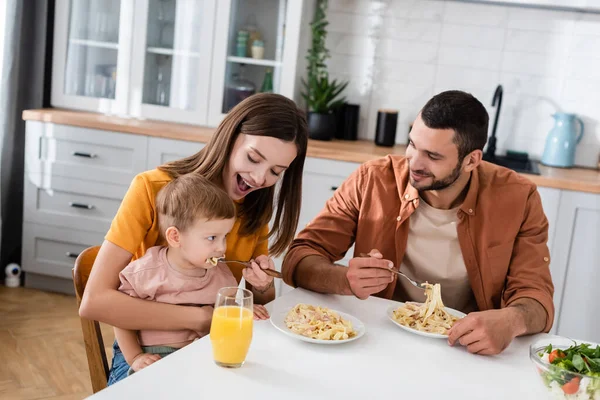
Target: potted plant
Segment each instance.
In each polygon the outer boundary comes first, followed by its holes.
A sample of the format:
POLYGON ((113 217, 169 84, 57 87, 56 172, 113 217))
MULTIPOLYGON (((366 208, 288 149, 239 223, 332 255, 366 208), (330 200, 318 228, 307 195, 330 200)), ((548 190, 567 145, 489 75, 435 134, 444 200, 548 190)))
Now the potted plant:
POLYGON ((317 0, 315 15, 311 23, 312 43, 306 58, 308 62, 307 69, 307 80, 301 79, 305 90, 302 94, 308 109, 308 125, 310 138, 320 140, 332 140, 336 129, 335 122, 336 118, 333 112, 345 102, 345 97, 339 97, 349 82, 339 82, 335 79, 330 80, 325 62, 330 56, 329 52, 325 45, 327 33, 326 28, 328 24, 326 13, 328 4, 328 0, 317 0))

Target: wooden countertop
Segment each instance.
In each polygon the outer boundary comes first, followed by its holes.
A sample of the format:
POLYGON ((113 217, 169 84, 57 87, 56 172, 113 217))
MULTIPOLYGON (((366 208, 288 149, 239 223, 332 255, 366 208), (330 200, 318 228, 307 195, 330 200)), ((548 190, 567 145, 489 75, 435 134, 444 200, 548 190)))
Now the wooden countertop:
MULTIPOLYGON (((27 110, 23 111, 23 119, 112 131, 181 140, 208 142, 214 132, 214 128, 147 120, 142 120, 85 112, 57 109, 47 109, 27 110)), ((321 141, 309 140, 308 156, 334 160, 361 163, 390 154, 404 155, 406 146, 398 145, 391 148, 376 146, 373 141, 362 140, 356 141, 321 141)), ((567 169, 553 168, 540 165, 541 175, 522 174, 539 186, 600 194, 600 171, 594 169, 576 168, 567 169)))

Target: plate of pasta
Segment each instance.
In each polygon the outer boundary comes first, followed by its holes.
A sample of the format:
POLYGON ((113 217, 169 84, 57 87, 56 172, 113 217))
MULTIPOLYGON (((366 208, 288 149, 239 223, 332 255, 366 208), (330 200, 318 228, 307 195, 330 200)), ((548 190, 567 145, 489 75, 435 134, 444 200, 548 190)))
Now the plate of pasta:
POLYGON ((275 328, 287 335, 303 341, 322 344, 339 344, 353 341, 364 335, 366 329, 363 323, 356 318, 348 314, 324 307, 300 303, 290 309, 283 310, 272 314, 270 320, 275 328))
POLYGON ((387 311, 388 317, 398 326, 412 333, 434 338, 448 338, 448 332, 455 322, 467 315, 459 311, 444 306, 441 296, 441 288, 439 284, 433 284, 424 283, 425 289, 426 299, 425 303, 408 302, 404 303, 400 302, 400 306, 394 305, 389 307, 387 311))

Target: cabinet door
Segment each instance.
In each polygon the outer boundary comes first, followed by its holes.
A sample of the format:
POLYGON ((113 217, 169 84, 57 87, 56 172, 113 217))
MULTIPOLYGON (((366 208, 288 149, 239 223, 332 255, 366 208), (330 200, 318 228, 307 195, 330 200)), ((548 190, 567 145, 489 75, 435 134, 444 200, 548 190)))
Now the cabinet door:
POLYGON ((210 76, 210 62, 212 55, 216 0, 136 0, 135 32, 133 39, 133 51, 131 85, 130 114, 137 117, 197 124, 206 124, 207 117, 210 76))
POLYGON ((128 102, 131 48, 133 27, 134 2, 127 0, 57 0, 55 13, 54 34, 52 92, 51 101, 53 106, 107 113, 123 114, 127 112, 128 102))
POLYGON ((560 206, 553 252, 553 262, 551 266, 556 289, 555 302, 558 312, 555 321, 557 334, 577 339, 600 342, 600 289, 600 235, 600 195, 568 191, 563 191, 560 206))
POLYGON ((293 99, 297 79, 296 70, 299 58, 305 55, 298 56, 298 47, 304 14, 302 0, 268 0, 256 1, 234 0, 219 0, 217 7, 217 22, 215 27, 214 50, 211 75, 211 87, 208 124, 216 127, 230 109, 247 97, 257 92, 275 92, 293 99))
POLYGON ((540 195, 544 212, 548 220, 549 224, 548 240, 547 244, 550 251, 552 252, 554 240, 554 236, 556 231, 556 225, 558 214, 561 192, 561 190, 552 188, 538 187, 538 191, 540 195))
POLYGON ((184 158, 194 154, 204 147, 204 143, 150 137, 152 138, 149 138, 147 170, 153 169, 167 162, 184 158))

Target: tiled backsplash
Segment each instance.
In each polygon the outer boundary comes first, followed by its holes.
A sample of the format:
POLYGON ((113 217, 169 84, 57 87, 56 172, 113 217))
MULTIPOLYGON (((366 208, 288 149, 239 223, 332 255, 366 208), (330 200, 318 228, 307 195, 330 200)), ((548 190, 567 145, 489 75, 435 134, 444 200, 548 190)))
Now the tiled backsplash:
POLYGON ((346 94, 348 101, 361 105, 360 138, 374 138, 377 110, 381 108, 399 109, 399 118, 396 143, 405 143, 410 125, 425 102, 436 93, 450 89, 458 89, 470 92, 486 106, 490 115, 490 132, 496 110, 491 105, 494 90, 499 83, 505 88, 497 132, 499 153, 508 149, 526 151, 534 158, 541 158, 546 136, 553 125, 552 113, 559 110, 578 114, 585 122, 585 134, 577 149, 576 165, 597 167, 600 150, 600 15, 438 0, 329 0, 328 46, 332 56, 329 62, 330 76, 350 80, 346 94))

